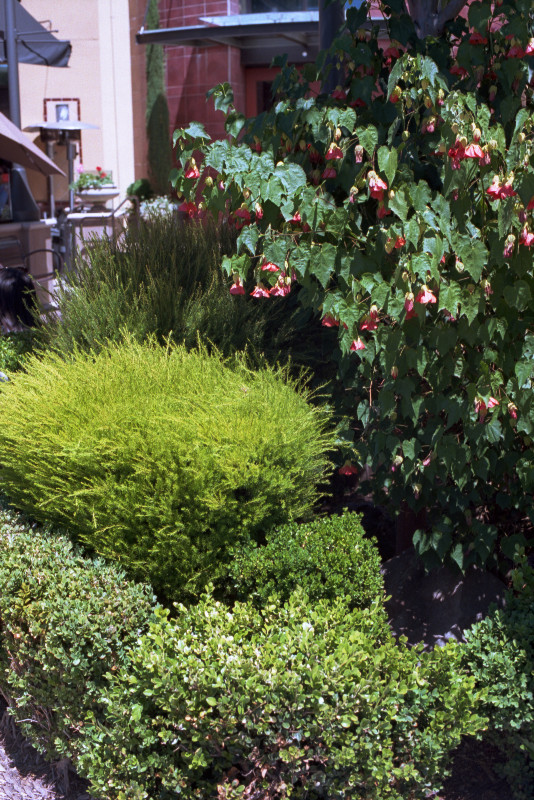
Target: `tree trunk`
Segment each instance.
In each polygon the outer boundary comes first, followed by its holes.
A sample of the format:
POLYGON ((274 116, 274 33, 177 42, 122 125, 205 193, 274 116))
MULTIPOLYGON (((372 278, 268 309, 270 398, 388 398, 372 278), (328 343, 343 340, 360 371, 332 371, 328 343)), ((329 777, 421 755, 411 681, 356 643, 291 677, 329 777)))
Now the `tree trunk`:
POLYGON ((406 0, 407 9, 414 22, 419 38, 424 38, 430 36, 437 38, 441 36, 447 22, 455 18, 466 5, 466 0, 451 0, 442 9, 440 0, 406 0))

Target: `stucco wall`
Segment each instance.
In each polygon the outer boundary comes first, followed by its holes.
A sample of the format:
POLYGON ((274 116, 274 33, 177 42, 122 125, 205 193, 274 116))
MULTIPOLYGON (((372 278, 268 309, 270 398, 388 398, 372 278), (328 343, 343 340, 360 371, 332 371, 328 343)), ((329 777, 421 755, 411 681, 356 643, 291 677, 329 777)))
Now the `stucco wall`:
MULTIPOLYGON (((82 131, 81 155, 85 169, 95 169, 97 165, 110 170, 123 195, 135 176, 134 143, 134 117, 132 91, 131 46, 129 0, 23 0, 24 8, 59 38, 71 40, 72 53, 68 69, 20 64, 19 70, 21 91, 21 109, 22 127, 43 120, 43 98, 80 98, 81 120, 98 126, 98 130, 82 131)), ((27 173, 37 201, 44 201, 47 196, 46 181, 38 175, 27 173)), ((56 201, 63 204, 68 200, 67 179, 55 178, 56 201)), ((55 146, 55 161, 66 170, 65 147, 55 146)))

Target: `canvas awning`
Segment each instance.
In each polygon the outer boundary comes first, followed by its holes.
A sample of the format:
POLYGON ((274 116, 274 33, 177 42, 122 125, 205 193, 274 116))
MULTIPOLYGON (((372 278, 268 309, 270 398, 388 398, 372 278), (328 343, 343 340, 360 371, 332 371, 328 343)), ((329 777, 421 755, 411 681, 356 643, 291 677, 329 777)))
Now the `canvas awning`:
MULTIPOLYGON (((30 14, 23 7, 20 3, 15 2, 15 33, 17 48, 18 61, 23 63, 59 67, 64 67, 68 66, 71 50, 71 42, 58 39, 48 31, 30 14)), ((0 0, 0 62, 7 62, 6 33, 6 23, 5 0, 0 0)))
POLYGON ((15 125, 6 117, 0 113, 0 158, 10 161, 30 169, 40 171, 43 175, 66 174, 47 156, 15 125))

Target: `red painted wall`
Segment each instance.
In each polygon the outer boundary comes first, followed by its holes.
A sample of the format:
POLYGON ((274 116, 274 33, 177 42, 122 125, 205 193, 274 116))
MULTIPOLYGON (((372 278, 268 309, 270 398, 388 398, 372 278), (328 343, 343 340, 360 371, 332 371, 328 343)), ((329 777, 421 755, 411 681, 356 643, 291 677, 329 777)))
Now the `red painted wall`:
MULTIPOLYGON (((198 48, 175 46, 166 46, 167 72, 167 95, 169 107, 171 130, 186 126, 191 120, 204 123, 209 134, 214 138, 221 138, 225 135, 223 114, 214 110, 212 101, 206 102, 206 92, 218 84, 227 81, 233 86, 236 109, 245 112, 245 70, 240 66, 240 49, 223 45, 198 48)), ((200 18, 206 16, 219 16, 239 13, 239 0, 159 0, 160 28, 189 26, 202 24, 200 18)))

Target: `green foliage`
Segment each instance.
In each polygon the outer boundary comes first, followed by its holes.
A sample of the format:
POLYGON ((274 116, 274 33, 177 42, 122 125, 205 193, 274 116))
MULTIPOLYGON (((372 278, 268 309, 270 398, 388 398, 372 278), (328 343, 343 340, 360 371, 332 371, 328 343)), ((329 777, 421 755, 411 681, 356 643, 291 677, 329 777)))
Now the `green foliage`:
POLYGON ((177 619, 169 620, 163 610, 133 653, 130 665, 109 678, 104 717, 89 726, 94 739, 87 741, 79 762, 97 790, 112 800, 153 797, 177 798, 311 798, 424 798, 443 781, 452 749, 464 734, 477 732, 483 723, 476 710, 478 700, 470 679, 459 669, 458 648, 453 644, 431 655, 395 643, 387 629, 383 608, 375 602, 370 609, 349 611, 344 603, 311 602, 299 591, 285 605, 266 608, 264 617, 250 604, 238 604, 231 610, 205 596, 196 607, 178 609, 177 619))
POLYGON ((236 592, 241 599, 251 599, 261 610, 274 595, 281 602, 287 601, 296 587, 301 587, 312 602, 324 598, 332 600, 338 598, 352 608, 364 608, 384 596, 383 581, 380 572, 380 557, 374 541, 366 538, 361 523, 361 515, 346 513, 341 516, 317 518, 307 523, 290 523, 267 533, 265 546, 253 545, 247 549, 235 553, 230 569, 236 592))
POLYGON ((147 178, 142 178, 135 181, 127 187, 127 196, 135 196, 142 200, 150 199, 154 196, 154 192, 150 183, 147 178))
POLYGON ((68 273, 58 291, 57 304, 60 313, 42 328, 45 346, 67 353, 78 347, 97 349, 107 340, 120 341, 125 331, 141 342, 154 333, 162 344, 169 337, 189 348, 196 347, 199 340, 209 347, 214 346, 227 357, 246 348, 250 365, 259 366, 266 360, 271 364, 292 362, 296 369, 310 366, 316 385, 324 382, 332 370, 323 364, 331 350, 332 332, 318 326, 311 311, 301 308, 295 298, 279 298, 274 308, 268 309, 254 298, 240 298, 229 295, 220 267, 223 257, 235 251, 235 234, 227 229, 207 224, 180 224, 175 218, 159 217, 137 228, 132 225, 117 242, 110 238, 92 240, 84 258, 78 258, 75 270, 68 273))
POLYGON ((15 332, 0 336, 0 371, 7 373, 18 370, 21 368, 27 355, 32 352, 34 344, 34 332, 29 331, 15 332))
POLYGON ((99 354, 78 352, 67 361, 53 354, 28 360, 26 373, 20 373, 0 391, 0 447, 1 455, 0 478, 4 490, 15 503, 39 519, 66 525, 78 539, 101 555, 119 560, 132 574, 151 581, 156 588, 172 597, 191 598, 209 581, 223 575, 231 546, 262 534, 267 528, 307 514, 317 497, 317 488, 328 466, 327 450, 332 448, 332 434, 326 433, 327 416, 308 404, 306 392, 274 370, 250 371, 241 363, 224 363, 219 355, 129 341, 103 348, 99 354))
POLYGON ((235 285, 253 279, 268 296, 261 301, 270 306, 273 293, 299 288, 299 302, 338 329, 338 340, 329 358, 337 367, 338 381, 332 392, 338 415, 346 418, 347 437, 340 457, 370 468, 375 498, 397 510, 404 504, 416 513, 426 507, 428 526, 417 533, 414 543, 430 565, 447 558, 462 569, 487 562, 507 532, 497 521, 509 507, 532 516, 534 408, 532 395, 534 196, 534 128, 532 67, 533 33, 528 0, 506 0, 501 4, 485 1, 471 5, 468 21, 458 18, 439 39, 419 40, 401 2, 384 6, 391 49, 381 47, 379 27, 362 28, 370 4, 348 10, 345 30, 332 49, 299 72, 282 62, 272 109, 248 121, 235 110, 230 86, 222 85, 212 92, 219 107, 227 112, 228 140, 211 142, 197 123, 174 134, 183 169, 199 149, 204 157, 198 182, 177 171, 173 183, 193 204, 204 193, 199 213, 222 217, 239 232, 236 254, 222 263, 235 285), (341 84, 334 93, 313 95, 310 87, 323 79, 325 64, 332 57, 339 65, 341 84), (265 261, 278 265, 278 272, 263 271, 265 261))
POLYGON ((528 800, 534 795, 534 572, 525 561, 514 573, 515 592, 508 593, 506 608, 496 610, 466 633, 466 642, 463 663, 475 677, 477 684, 485 693, 483 712, 489 719, 488 739, 503 752, 503 770, 513 791, 515 800, 528 800))
MULTIPOLYGON (((165 60, 163 46, 149 43, 146 47, 146 75, 147 83, 146 116, 148 143, 148 161, 150 172, 150 177, 157 194, 166 194, 169 189, 169 176, 172 164, 172 156, 169 131, 170 127, 169 113, 165 90, 165 60)), ((159 16, 157 0, 150 0, 147 11, 146 20, 147 29, 157 29, 159 25, 159 16)))
POLYGON ((1 507, 0 512, 0 663, 2 692, 14 702, 11 712, 21 723, 21 728, 50 757, 76 757, 87 713, 101 714, 100 696, 106 672, 113 672, 126 663, 128 651, 148 625, 152 610, 151 594, 147 587, 126 582, 122 572, 99 561, 90 561, 65 538, 40 529, 1 507))

